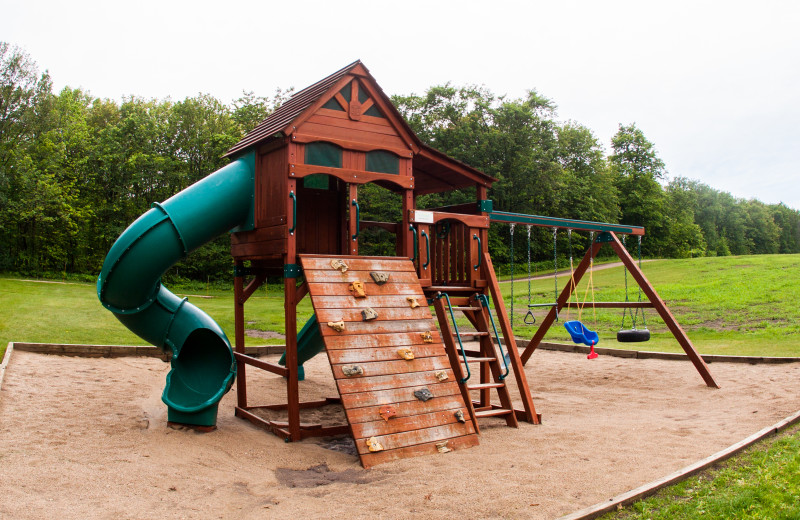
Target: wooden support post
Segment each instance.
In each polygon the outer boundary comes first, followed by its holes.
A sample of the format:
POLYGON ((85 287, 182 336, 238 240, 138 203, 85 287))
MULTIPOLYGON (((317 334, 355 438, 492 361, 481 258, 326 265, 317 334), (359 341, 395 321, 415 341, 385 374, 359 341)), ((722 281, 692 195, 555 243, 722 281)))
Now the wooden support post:
POLYGON ((668 328, 685 352, 707 385, 713 388, 720 388, 711 374, 707 365, 699 354, 686 334, 645 276, 627 250, 614 233, 609 233, 612 238, 611 245, 625 266, 641 288, 668 328))
POLYGON ((349 197, 350 199, 348 204, 350 217, 349 220, 348 248, 348 254, 353 255, 358 255, 358 239, 352 237, 358 235, 359 231, 359 226, 356 207, 353 203, 358 203, 358 195, 357 191, 358 185, 354 184, 349 184, 349 197))
POLYGON ((555 320, 558 312, 566 305, 570 298, 574 287, 576 287, 589 267, 594 257, 602 246, 602 243, 594 242, 587 250, 585 255, 574 272, 574 286, 569 280, 557 300, 557 305, 552 307, 541 323, 533 337, 521 355, 522 365, 526 364, 555 320))
MULTIPOLYGON (((288 370, 287 385, 288 420, 288 441, 298 441, 302 439, 300 426, 299 401, 298 357, 297 348, 297 295, 296 278, 284 276, 284 298, 285 320, 286 352, 285 366, 288 370)), ((284 265, 295 265, 297 261, 297 233, 287 236, 287 253, 284 258, 284 265)), ((296 192, 296 179, 288 179, 288 190, 296 192)))
POLYGON ((409 214, 411 210, 415 209, 413 190, 404 190, 402 200, 402 222, 396 236, 396 247, 398 256, 402 256, 409 257, 413 256, 413 244, 412 233, 409 228, 410 224, 409 214))
MULTIPOLYGON (((241 274, 243 267, 243 262, 238 260, 235 263, 236 272, 234 279, 234 289, 235 331, 235 351, 241 354, 245 353, 244 311, 243 290, 243 277, 241 274)), ((245 363, 237 358, 237 406, 246 410, 247 406, 246 374, 245 363)))
POLYGON ((490 255, 488 251, 483 256, 483 269, 486 278, 489 282, 488 287, 494 303, 497 315, 505 341, 512 368, 522 400, 524 409, 524 420, 533 424, 540 424, 540 418, 536 412, 524 370, 524 365, 517 348, 516 342, 494 270, 490 255))

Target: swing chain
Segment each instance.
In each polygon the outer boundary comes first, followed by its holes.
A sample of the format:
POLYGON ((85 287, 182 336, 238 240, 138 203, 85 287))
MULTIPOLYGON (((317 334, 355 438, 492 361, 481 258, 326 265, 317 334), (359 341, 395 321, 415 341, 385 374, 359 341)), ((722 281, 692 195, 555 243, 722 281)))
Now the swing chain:
POLYGON ((511 293, 510 300, 511 298, 510 309, 510 324, 513 330, 514 324, 514 237, 515 223, 510 223, 510 261, 511 279, 511 293))
POLYGON ((558 270, 557 247, 557 234, 558 230, 557 226, 552 228, 553 240, 554 266, 554 304, 556 312, 555 320, 558 321, 559 319, 558 296, 558 285, 557 276, 558 270))
MULTIPOLYGON (((641 264, 642 260, 641 249, 641 243, 642 239, 641 235, 637 235, 638 243, 638 252, 637 250, 638 258, 638 263, 639 269, 641 272, 641 264)), ((645 329, 647 329, 645 318, 644 308, 641 308, 641 317, 642 323, 645 329)), ((642 288, 639 284, 638 298, 638 302, 642 302, 642 288)), ((635 320, 634 322, 634 329, 635 327, 635 320)))
MULTIPOLYGON (((625 302, 628 303, 629 301, 629 295, 627 277, 627 271, 628 273, 627 267, 623 263, 624 271, 624 276, 625 298, 625 302)), ((622 320, 621 329, 625 329, 625 318, 629 308, 625 307, 623 309, 623 315, 622 320)), ((622 235, 622 243, 624 248, 627 249, 626 244, 626 235, 622 235)), ((633 320, 633 313, 630 314, 633 320)))
POLYGON ((532 225, 527 225, 527 256, 528 278, 528 303, 531 304, 531 231, 532 225))
POLYGON ((531 292, 532 275, 531 274, 531 233, 532 225, 526 225, 527 231, 527 262, 528 284, 528 311, 523 320, 526 325, 533 325, 536 323, 536 319, 530 308, 532 299, 531 292))
MULTIPOLYGON (((645 329, 647 328, 645 317, 644 309, 638 307, 633 311, 629 311, 632 319, 632 329, 636 331, 636 326, 640 311, 641 309, 641 322, 645 329)), ((641 270, 641 236, 637 236, 637 252, 639 269, 641 270)), ((628 272, 627 267, 624 268, 625 290, 625 303, 629 302, 628 290, 627 273, 628 272)), ((628 309, 627 307, 623 309, 623 316, 621 328, 625 329, 625 319, 628 309)), ((637 302, 642 302, 642 289, 639 285, 639 287, 637 302)), ((622 239, 623 246, 627 249, 626 244, 626 236, 623 234, 622 239)))

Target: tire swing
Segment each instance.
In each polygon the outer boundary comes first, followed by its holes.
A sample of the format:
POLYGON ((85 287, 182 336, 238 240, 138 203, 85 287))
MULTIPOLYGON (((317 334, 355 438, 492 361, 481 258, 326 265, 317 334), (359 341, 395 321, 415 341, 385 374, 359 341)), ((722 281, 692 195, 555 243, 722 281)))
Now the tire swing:
MULTIPOLYGON (((597 332, 590 330, 581 322, 582 310, 585 305, 589 289, 591 286, 592 296, 592 305, 596 330, 596 310, 594 303, 593 266, 593 258, 590 258, 589 275, 589 281, 586 288, 583 304, 579 304, 577 294, 575 294, 576 285, 574 275, 573 259, 571 237, 571 229, 568 229, 570 256, 570 265, 571 275, 570 282, 571 291, 575 296, 576 305, 578 309, 578 320, 569 320, 569 312, 570 307, 568 305, 568 321, 564 322, 564 326, 574 343, 586 345, 590 347, 590 352, 587 356, 587 359, 595 359, 599 355, 595 352, 594 347, 599 341, 599 336, 597 332)), ((591 233, 590 248, 594 241, 594 232, 591 233)))
MULTIPOLYGON (((644 309, 637 307, 634 311, 630 311, 632 324, 630 329, 625 329, 625 319, 626 315, 629 311, 627 307, 623 309, 623 315, 621 327, 617 334, 617 341, 621 343, 646 342, 650 339, 650 332, 646 325, 644 309), (644 328, 642 329, 637 329, 637 319, 641 309, 641 322, 644 328)), ((625 302, 629 303, 627 275, 627 267, 624 268, 625 290, 625 302)), ((638 264, 641 271, 641 236, 637 236, 638 240, 638 264)), ((640 285, 638 293, 638 302, 642 303, 642 290, 640 285)), ((623 234, 622 241, 625 247, 625 237, 623 234)))

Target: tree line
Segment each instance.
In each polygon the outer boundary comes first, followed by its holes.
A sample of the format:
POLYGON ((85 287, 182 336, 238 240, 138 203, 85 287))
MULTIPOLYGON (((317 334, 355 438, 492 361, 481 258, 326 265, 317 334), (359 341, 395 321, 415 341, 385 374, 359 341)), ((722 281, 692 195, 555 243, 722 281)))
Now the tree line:
MULTIPOLYGON (((49 272, 97 274, 107 251, 125 227, 156 202, 167 198, 228 163, 221 155, 286 99, 291 89, 264 98, 248 91, 229 105, 205 93, 179 101, 126 97, 121 102, 93 97, 88 91, 68 87, 54 93, 51 79, 22 49, 0 41, 0 270, 34 275, 49 272)), ((608 155, 592 131, 576 122, 558 122, 554 102, 532 90, 522 100, 498 97, 483 87, 432 86, 424 95, 395 96, 392 100, 420 138, 438 149, 498 179, 490 193, 496 208, 508 211, 646 226, 645 255, 667 257, 800 252, 800 212, 782 205, 768 205, 756 200, 744 200, 684 177, 667 178, 667 172, 653 145, 634 124, 620 126, 608 155)), ((179 276, 204 280, 229 278, 231 269, 227 237, 222 237, 197 251, 175 271, 179 276)), ((396 221, 400 202, 380 188, 367 185, 362 194, 365 219, 396 221)), ((509 226, 492 226, 490 248, 497 263, 510 263, 509 226)), ((476 200, 474 192, 466 191, 420 197, 419 206, 432 207, 476 200)), ((553 252, 546 230, 536 230, 533 242, 533 258, 544 259, 553 252)), ((377 251, 391 251, 391 238, 380 235, 372 247, 377 251)), ((575 236, 576 247, 586 247, 586 237, 575 236)), ((515 260, 522 261, 527 253, 517 246, 515 260)))

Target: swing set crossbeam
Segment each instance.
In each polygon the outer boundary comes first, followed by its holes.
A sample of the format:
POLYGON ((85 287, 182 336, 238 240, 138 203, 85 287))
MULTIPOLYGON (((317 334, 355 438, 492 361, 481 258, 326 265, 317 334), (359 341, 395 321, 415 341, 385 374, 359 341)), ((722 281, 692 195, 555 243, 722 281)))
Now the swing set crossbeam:
MULTIPOLYGON (((644 301, 640 302, 587 302, 579 304, 575 302, 568 302, 563 305, 564 308, 584 308, 589 307, 610 309, 627 308, 654 308, 654 305, 648 301, 644 301)), ((542 304, 542 306, 553 306, 558 304, 542 304)))
POLYGON ((518 224, 522 224, 540 227, 559 228, 586 231, 599 231, 610 232, 633 235, 645 235, 644 227, 598 222, 577 220, 509 212, 497 211, 492 211, 489 215, 491 221, 518 224))

